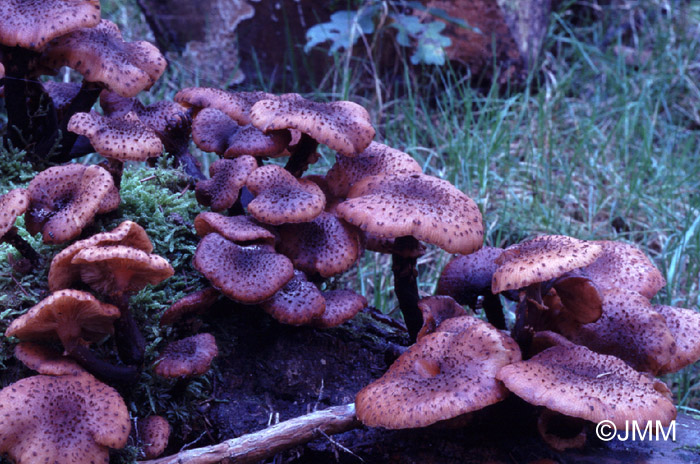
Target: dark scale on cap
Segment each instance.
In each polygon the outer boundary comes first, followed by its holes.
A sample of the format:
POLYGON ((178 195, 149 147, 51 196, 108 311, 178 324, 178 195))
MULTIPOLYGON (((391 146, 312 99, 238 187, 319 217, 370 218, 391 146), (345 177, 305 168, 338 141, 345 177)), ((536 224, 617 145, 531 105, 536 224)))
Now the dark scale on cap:
POLYGON ((318 317, 313 320, 311 324, 315 327, 322 328, 330 328, 338 326, 353 318, 358 313, 367 306, 367 302, 365 298, 351 290, 342 289, 323 292, 322 294, 325 301, 325 311, 318 317))
POLYGON ((161 455, 165 450, 167 446, 171 429, 165 417, 155 415, 144 418, 138 422, 138 436, 145 459, 153 459, 161 455))
POLYGON ((351 268, 360 256, 362 251, 360 231, 355 227, 329 213, 323 212, 311 222, 281 225, 279 229, 280 239, 278 250, 283 254, 289 257, 297 268, 309 274, 319 274, 325 278, 341 273, 351 268))
POLYGON ((193 262, 194 267, 206 277, 212 284, 216 288, 228 297, 239 302, 252 304, 260 302, 270 297, 293 277, 293 266, 290 260, 283 255, 275 253, 271 246, 259 246, 241 247, 227 240, 217 233, 210 233, 203 238, 197 248, 193 262))
POLYGON ((41 375, 23 379, 0 391, 0 453, 9 455, 14 461, 31 463, 48 462, 55 464, 92 464, 109 462, 109 448, 122 449, 126 444, 130 429, 129 413, 124 402, 116 390, 102 383, 87 373, 82 373, 74 375, 46 376, 41 375))
POLYGON ((257 164, 254 158, 250 156, 243 156, 233 160, 223 159, 215 161, 210 167, 210 179, 204 180, 198 182, 195 190, 197 201, 204 206, 210 206, 213 211, 222 211, 231 207, 236 201, 239 195, 240 190, 244 187, 250 174, 257 168, 257 164))
POLYGON ((197 147, 206 152, 213 152, 222 155, 229 148, 229 139, 240 130, 240 126, 223 112, 214 108, 204 108, 193 118, 192 129, 192 138, 197 147))
POLYGON ((275 165, 267 165, 257 169, 248 177, 246 185, 251 192, 256 196, 248 205, 248 211, 254 218, 263 223, 275 225, 287 223, 295 223, 311 221, 323 211, 325 206, 325 196, 318 185, 307 179, 297 179, 282 167, 275 165))
POLYGON ((604 420, 612 421, 619 429, 626 427, 625 421, 636 421, 642 429, 648 421, 659 421, 666 427, 676 416, 676 410, 673 404, 671 392, 664 383, 645 374, 638 372, 614 356, 598 354, 582 346, 555 346, 536 355, 530 359, 503 367, 498 374, 498 378, 505 383, 509 390, 529 402, 569 416, 576 417, 597 423, 604 420))
POLYGON ((560 276, 567 272, 591 264, 602 252, 602 247, 596 243, 559 235, 544 235, 506 248, 496 262, 499 266, 493 275, 492 290, 494 294, 507 290, 513 290, 529 286, 534 283, 543 282, 560 276))
POLYGON ((321 293, 313 283, 309 282, 303 272, 295 270, 294 277, 269 299, 261 303, 261 308, 281 323, 293 325, 304 325, 308 324, 315 318, 323 314, 326 308, 326 303, 321 293))
POLYGON ((690 309, 660 305, 656 305, 652 308, 664 317, 667 326, 675 340, 676 350, 667 364, 663 366, 659 374, 664 374, 677 371, 688 365, 693 363, 700 359, 700 313, 694 310, 690 309))
POLYGON ((348 194, 348 200, 336 206, 336 213, 345 220, 359 227, 366 232, 384 238, 412 236, 419 240, 436 245, 451 253, 469 254, 479 249, 483 242, 483 230, 481 213, 473 200, 446 181, 431 176, 420 174, 410 175, 379 175, 366 178, 356 183, 348 194))
POLYGON ((156 374, 162 377, 171 378, 183 378, 201 375, 205 373, 209 370, 212 361, 218 354, 218 349, 213 335, 206 333, 202 333, 173 342, 166 346, 162 353, 157 360, 153 369, 156 374))

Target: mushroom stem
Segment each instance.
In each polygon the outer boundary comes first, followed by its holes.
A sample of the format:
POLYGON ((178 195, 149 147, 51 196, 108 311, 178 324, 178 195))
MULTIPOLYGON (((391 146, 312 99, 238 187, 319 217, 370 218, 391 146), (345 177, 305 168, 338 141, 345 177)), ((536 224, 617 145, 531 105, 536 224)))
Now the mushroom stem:
POLYGON ((516 320, 512 335, 520 347, 523 353, 523 357, 526 358, 526 354, 530 352, 530 348, 534 333, 539 327, 542 317, 541 312, 544 307, 541 294, 542 290, 542 286, 539 282, 531 285, 521 292, 520 298, 516 310, 516 320))
POLYGON ((116 383, 124 384, 133 382, 138 379, 138 370, 133 366, 117 366, 96 357, 94 353, 87 347, 78 344, 68 350, 68 354, 82 366, 92 374, 104 381, 111 384, 116 383))
POLYGON ((308 135, 303 132, 287 163, 284 168, 297 178, 300 178, 308 168, 309 164, 313 162, 313 156, 318 146, 318 142, 308 135))
POLYGON ((13 226, 2 238, 2 240, 16 248, 23 257, 29 260, 33 268, 38 268, 41 264, 41 256, 33 249, 31 245, 20 236, 19 236, 17 228, 13 226))
POLYGON ((121 315, 115 322, 115 339, 119 356, 122 361, 126 364, 133 365, 140 365, 144 362, 145 344, 145 340, 129 308, 128 299, 127 295, 123 295, 114 298, 112 303, 119 308, 121 315))
POLYGON ((404 236, 395 239, 392 257, 392 269, 394 277, 394 288, 399 304, 411 341, 415 342, 418 334, 423 324, 423 320, 422 313, 418 306, 419 296, 417 282, 417 257, 403 257, 401 251, 414 249, 418 246, 418 242, 413 236, 404 236))
POLYGON ((482 306, 489 322, 498 329, 503 330, 507 329, 501 301, 499 295, 494 295, 488 291, 483 294, 482 306))

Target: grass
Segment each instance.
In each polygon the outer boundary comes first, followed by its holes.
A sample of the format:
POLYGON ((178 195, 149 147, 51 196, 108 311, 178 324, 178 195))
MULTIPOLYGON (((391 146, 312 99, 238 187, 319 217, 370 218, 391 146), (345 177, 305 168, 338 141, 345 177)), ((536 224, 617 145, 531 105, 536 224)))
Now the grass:
MULTIPOLYGON (((700 305, 699 273, 700 265, 700 117, 700 7, 690 2, 675 2, 672 8, 657 0, 618 2, 585 11, 588 17, 565 6, 553 14, 541 65, 524 91, 496 88, 474 89, 462 69, 414 67, 399 61, 399 74, 390 78, 371 72, 371 45, 362 54, 335 56, 338 65, 310 97, 321 101, 346 97, 367 107, 377 128, 377 139, 412 154, 429 174, 445 178, 476 200, 483 213, 486 244, 502 247, 541 233, 565 234, 584 239, 624 240, 640 246, 662 271, 668 283, 654 302, 697 309, 700 305), (634 18, 633 26, 625 27, 623 19, 634 18)), ((391 313, 395 305, 388 257, 367 252, 357 267, 333 284, 347 284, 362 292, 374 306, 391 313)), ((681 407, 700 410, 700 371, 696 366, 666 377, 681 407)), ((191 85, 217 85, 196 80, 196 72, 175 64, 144 99, 146 103, 171 96, 180 88, 191 85)), ((419 262, 420 292, 432 295, 442 267, 450 257, 433 247, 419 262)), ((121 27, 134 31, 144 30, 143 20, 130 3, 104 2, 105 16, 115 18, 121 27)), ((322 149, 322 158, 311 170, 323 174, 335 161, 332 152, 322 149)), ((0 299, 2 316, 12 310, 0 299)), ((4 260, 0 272, 9 271, 4 260)))

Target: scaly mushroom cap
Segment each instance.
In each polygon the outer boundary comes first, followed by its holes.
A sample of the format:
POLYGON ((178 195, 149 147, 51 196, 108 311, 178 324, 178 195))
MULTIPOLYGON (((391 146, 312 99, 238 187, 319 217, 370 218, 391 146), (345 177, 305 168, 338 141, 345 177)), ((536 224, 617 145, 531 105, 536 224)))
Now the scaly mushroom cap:
POLYGON ((361 239, 361 232, 355 227, 329 213, 323 212, 312 221, 296 224, 285 224, 279 227, 280 241, 278 247, 278 251, 291 259, 295 267, 310 275, 317 273, 326 278, 342 273, 351 268, 359 258, 362 252, 361 239))
POLYGON ((28 312, 14 320, 9 326, 4 334, 8 337, 13 336, 25 341, 50 340, 60 340, 66 349, 79 344, 87 344, 98 341, 113 332, 113 324, 120 314, 119 310, 115 306, 103 303, 87 292, 69 289, 55 292, 50 295, 31 308, 28 312))
POLYGON ((174 101, 188 108, 194 108, 197 112, 204 108, 213 108, 222 112, 240 125, 246 125, 251 123, 250 114, 250 108, 258 101, 272 98, 276 98, 274 95, 260 91, 248 92, 229 92, 214 88, 191 87, 180 90, 174 97, 174 101))
POLYGON ((311 322, 311 325, 318 328, 330 328, 338 326, 348 321, 357 315, 361 310, 367 306, 367 300, 363 296, 358 294, 351 290, 342 289, 321 292, 325 302, 325 311, 311 322))
POLYGON ((71 261, 76 254, 85 248, 115 245, 122 245, 132 247, 150 254, 153 250, 153 246, 144 229, 136 223, 127 220, 123 222, 112 231, 99 233, 83 240, 77 241, 54 256, 49 269, 48 280, 49 290, 54 291, 70 287, 76 281, 80 279, 80 267, 71 265, 71 261))
POLYGON ((117 391, 86 373, 74 375, 48 376, 41 375, 25 378, 4 388, 0 393, 0 453, 9 455, 16 463, 93 464, 109 462, 109 448, 120 449, 126 445, 130 429, 129 413, 125 403, 117 391))
POLYGON ((161 315, 160 326, 171 325, 181 319, 184 315, 201 313, 207 309, 217 301, 221 293, 213 288, 208 288, 192 293, 182 298, 172 305, 161 315))
POLYGON ((13 227, 17 217, 25 213, 29 206, 30 202, 29 192, 25 189, 19 188, 0 196, 0 239, 13 227))
POLYGON ((229 208, 236 202, 241 188, 246 185, 246 182, 251 173, 256 170, 257 164, 254 158, 250 156, 243 156, 233 160, 221 159, 214 162, 210 167, 210 179, 199 181, 196 186, 195 194, 198 202, 205 206, 210 206, 213 211, 221 211, 229 208))
POLYGON ((469 254, 481 248, 483 241, 483 230, 481 213, 473 200, 446 181, 422 174, 410 175, 381 175, 368 177, 356 183, 348 194, 348 200, 337 206, 336 213, 345 220, 360 227, 363 231, 381 237, 392 238, 408 236, 436 245, 451 253, 469 254))
POLYGON ((163 150, 163 145, 157 134, 150 128, 144 124, 134 112, 130 112, 121 117, 109 118, 100 115, 94 112, 88 113, 77 113, 72 116, 68 125, 68 130, 77 134, 86 136, 90 141, 96 152, 103 156, 123 161, 141 161, 160 156, 163 150))
POLYGON ((293 277, 293 266, 290 260, 284 256, 276 253, 268 246, 257 246, 241 247, 228 240, 216 233, 210 233, 203 238, 197 248, 193 261, 193 266, 209 280, 214 287, 233 300, 249 304, 258 303, 272 296, 293 277))
POLYGON ((489 324, 471 316, 446 319, 434 332, 423 337, 401 355, 381 378, 361 390, 356 397, 356 415, 367 426, 393 429, 422 427, 480 409, 504 399, 508 392, 496 378, 496 373, 504 366, 520 360, 521 356, 518 346, 512 339, 489 324))
POLYGON ((422 168, 410 155, 380 143, 372 141, 366 149, 356 156, 350 157, 337 154, 336 162, 326 174, 326 179, 331 192, 337 197, 345 197, 354 184, 365 177, 382 174, 400 174, 423 173, 422 168))
POLYGON ((254 218, 263 223, 275 225, 286 223, 310 222, 324 211, 325 203, 325 197, 321 189, 312 181, 305 179, 297 179, 282 167, 275 165, 266 165, 255 170, 248 177, 246 184, 247 188, 256 196, 248 205, 248 211, 254 218))
POLYGON ((220 214, 212 212, 203 212, 196 216, 194 221, 194 225, 198 235, 203 237, 211 233, 215 232, 221 235, 225 238, 240 245, 249 245, 252 241, 256 244, 263 244, 274 245, 276 238, 275 234, 261 225, 254 219, 248 216, 224 216, 220 214))
POLYGON ((213 358, 218 355, 218 350, 214 336, 208 333, 201 333, 171 343, 167 345, 157 360, 153 369, 156 374, 162 377, 169 378, 186 378, 201 375, 207 372, 210 368, 213 358))
POLYGON ((637 292, 650 299, 662 288, 666 285, 666 281, 658 270, 642 251, 633 245, 620 242, 606 241, 593 242, 601 245, 603 252, 594 262, 579 271, 582 275, 590 279, 601 289, 606 289, 615 287, 622 288, 637 292))
POLYGON ((569 416, 581 418, 596 423, 605 420, 611 421, 620 429, 625 427, 626 421, 636 422, 642 427, 648 421, 659 421, 666 427, 676 416, 676 410, 673 404, 671 392, 663 382, 636 371, 616 357, 596 353, 583 346, 555 346, 544 351, 527 360, 503 367, 496 377, 505 383, 508 389, 528 402, 569 416))
POLYGON ((66 82, 48 81, 42 83, 42 86, 53 102, 57 115, 57 120, 62 121, 64 112, 68 110, 70 104, 80 91, 81 85, 75 82, 66 82))
POLYGON ((20 342, 15 347, 14 352, 14 356, 26 366, 40 374, 47 375, 58 375, 77 374, 85 370, 76 362, 71 359, 64 356, 59 352, 41 344, 32 342, 20 342))
POLYGON ((694 310, 663 305, 656 305, 652 308, 664 317, 666 324, 672 335, 676 344, 676 350, 668 363, 661 368, 658 375, 675 372, 699 360, 700 356, 700 313, 694 310))
POLYGON ((94 27, 77 29, 51 41, 45 50, 42 59, 46 66, 55 69, 65 66, 71 67, 83 75, 86 81, 100 83, 108 89, 126 97, 133 97, 143 90, 149 89, 162 74, 167 66, 166 60, 155 46, 145 41, 131 42, 124 42, 117 26, 112 21, 102 20, 94 27))
POLYGON ((654 373, 670 362, 676 350, 676 344, 663 316, 656 312, 647 299, 638 293, 623 289, 611 289, 603 292, 603 308, 602 315, 596 322, 582 325, 574 324, 561 331, 567 338, 596 352, 615 356, 626 362, 637 370, 654 373))
POLYGON ((448 319, 468 315, 462 306, 450 296, 438 296, 423 297, 417 304, 422 314, 423 320, 423 325, 417 336, 418 340, 429 333, 433 333, 442 322, 448 319))
POLYGON ((183 124, 185 121, 189 126, 190 122, 189 110, 181 105, 171 101, 158 101, 145 107, 136 97, 124 97, 115 92, 112 92, 105 89, 100 94, 100 105, 106 118, 117 118, 125 116, 129 112, 135 113, 140 121, 155 132, 162 141, 168 136, 168 132, 170 128, 183 124))
POLYGON ((138 423, 138 429, 139 441, 141 444, 145 459, 153 459, 161 455, 165 450, 167 446, 171 430, 170 426, 165 418, 161 416, 154 415, 145 418, 138 423))
POLYGON ((479 296, 491 291, 491 283, 493 275, 498 267, 495 261, 501 254, 503 249, 485 246, 479 250, 469 255, 454 257, 444 268, 439 279, 436 294, 441 295, 447 295, 453 298, 460 304, 467 304, 473 309, 476 305, 479 296))
POLYGON ((261 308, 281 323, 292 325, 304 325, 308 324, 315 318, 320 316, 326 310, 326 303, 321 293, 314 284, 308 281, 304 273, 294 269, 294 277, 269 299, 260 304, 261 308))
POLYGON ((0 3, 0 15, 3 19, 0 23, 0 43, 10 47, 17 46, 37 51, 41 50, 48 42, 57 37, 79 28, 96 26, 100 21, 101 16, 99 0, 52 0, 46 1, 6 0, 0 3))
POLYGON ((497 260, 498 267, 493 276, 492 283, 492 290, 494 294, 507 290, 514 290, 525 287, 538 282, 544 282, 562 275, 567 272, 590 264, 602 254, 602 247, 594 242, 579 240, 571 237, 556 235, 544 235, 506 248, 497 260))
POLYGON ((44 243, 62 243, 77 237, 85 226, 91 222, 98 211, 103 211, 102 202, 115 187, 111 175, 104 169, 96 165, 86 166, 79 164, 50 167, 38 174, 29 184, 27 188, 30 198, 30 205, 25 217, 25 223, 30 233, 35 234, 42 231, 44 243))
POLYGON ((79 266, 81 280, 89 285, 93 290, 108 295, 118 295, 138 292, 147 285, 156 285, 174 274, 174 270, 167 260, 157 255, 147 253, 141 250, 127 246, 119 245, 90 247, 81 250, 71 260, 72 265, 79 266))
POLYGON ((275 98, 258 101, 250 110, 251 123, 256 127, 264 132, 285 129, 295 129, 305 133, 317 141, 346 156, 355 156, 367 148, 375 135, 368 112, 358 104, 347 101, 340 101, 328 103, 320 103, 307 100, 297 94, 286 94, 275 98))
POLYGON ((192 139, 198 148, 206 152, 213 152, 221 156, 227 150, 230 138, 239 131, 240 126, 224 113, 214 108, 204 108, 193 118, 192 127, 192 139))

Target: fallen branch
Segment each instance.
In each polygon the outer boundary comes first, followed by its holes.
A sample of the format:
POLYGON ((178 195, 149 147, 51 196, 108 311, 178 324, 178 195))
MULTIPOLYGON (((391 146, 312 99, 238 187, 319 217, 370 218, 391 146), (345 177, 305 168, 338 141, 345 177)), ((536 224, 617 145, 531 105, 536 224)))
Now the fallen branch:
POLYGON ((282 422, 260 431, 222 442, 218 444, 200 448, 182 451, 170 456, 148 461, 140 461, 139 464, 205 464, 216 463, 227 458, 231 459, 237 463, 256 462, 275 455, 284 450, 307 442, 322 435, 331 435, 354 429, 360 425, 355 416, 355 404, 336 406, 282 422))

